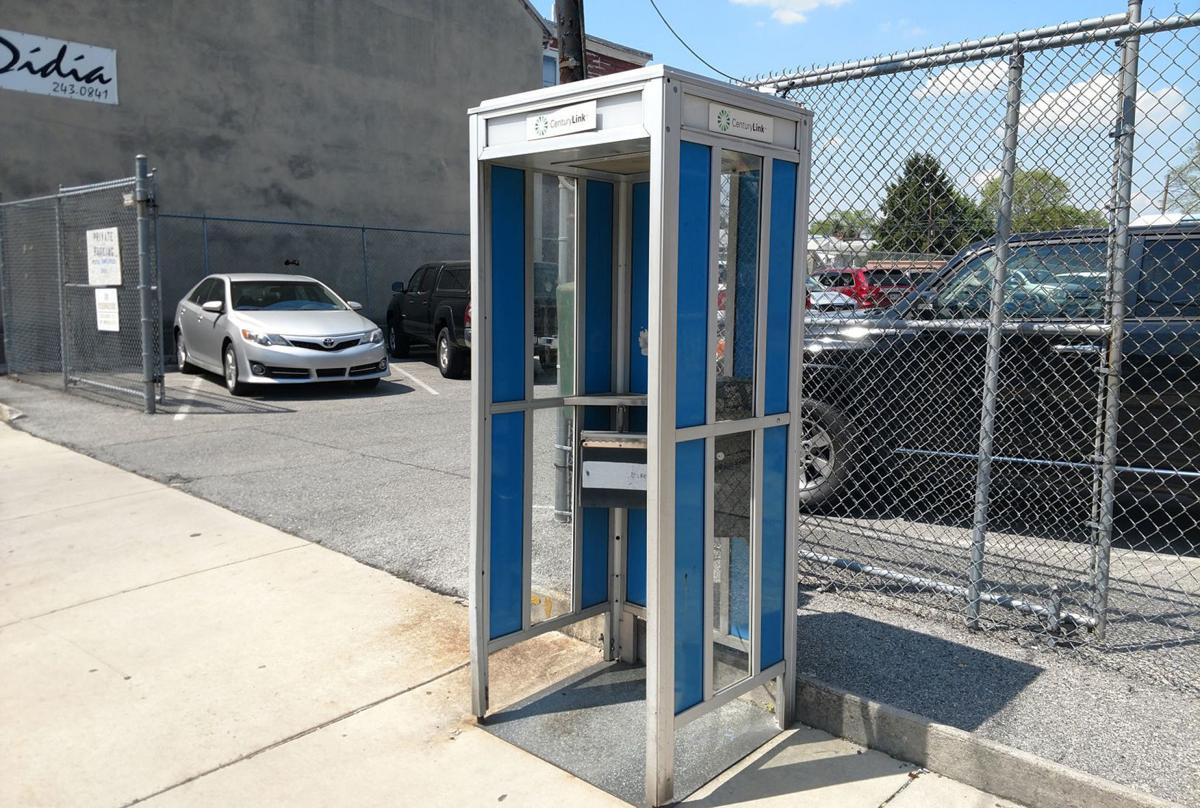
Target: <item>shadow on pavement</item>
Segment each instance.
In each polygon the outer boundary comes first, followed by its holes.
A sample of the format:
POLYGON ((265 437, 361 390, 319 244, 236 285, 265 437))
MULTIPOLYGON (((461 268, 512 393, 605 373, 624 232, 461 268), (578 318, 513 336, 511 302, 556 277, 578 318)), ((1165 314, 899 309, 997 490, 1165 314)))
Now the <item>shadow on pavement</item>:
POLYGON ((802 609, 797 620, 799 674, 817 677, 862 697, 912 712, 936 722, 971 731, 1001 711, 1043 672, 1041 667, 896 626, 845 612, 813 613, 802 609))

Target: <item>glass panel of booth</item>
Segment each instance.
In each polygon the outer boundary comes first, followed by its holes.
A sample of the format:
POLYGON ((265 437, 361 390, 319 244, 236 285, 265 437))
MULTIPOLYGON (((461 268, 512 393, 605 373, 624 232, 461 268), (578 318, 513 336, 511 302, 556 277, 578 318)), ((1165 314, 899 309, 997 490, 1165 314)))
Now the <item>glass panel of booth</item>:
POLYGON ((754 416, 756 305, 758 282, 761 189, 763 157, 730 150, 721 150, 717 240, 716 332, 714 349, 715 421, 749 419, 754 416))
POLYGON ((533 177, 532 224, 531 330, 534 398, 549 398, 572 395, 574 391, 574 319, 576 266, 576 178, 536 172, 533 177))
MULTIPOLYGON (((566 397, 575 393, 575 345, 577 180, 572 177, 537 172, 533 174, 530 222, 532 239, 527 302, 530 320, 528 333, 534 399, 566 397)), ((531 435, 530 562, 529 624, 562 616, 573 609, 578 561, 574 552, 573 502, 575 498, 574 461, 575 407, 558 407, 533 410, 531 435)))
POLYGON ((754 476, 754 433, 749 431, 715 437, 712 458, 712 482, 713 488, 711 522, 713 533, 710 588, 712 623, 712 634, 707 640, 712 643, 712 663, 711 680, 714 692, 719 692, 751 675, 752 588, 751 583, 751 520, 754 476))

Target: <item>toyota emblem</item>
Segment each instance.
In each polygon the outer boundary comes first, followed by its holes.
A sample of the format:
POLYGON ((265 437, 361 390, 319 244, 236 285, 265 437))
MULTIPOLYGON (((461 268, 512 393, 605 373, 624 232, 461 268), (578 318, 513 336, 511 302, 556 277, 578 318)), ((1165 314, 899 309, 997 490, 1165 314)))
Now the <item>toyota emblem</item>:
POLYGON ((323 338, 322 344, 327 348, 331 348, 334 344, 335 341, 331 338, 323 338))

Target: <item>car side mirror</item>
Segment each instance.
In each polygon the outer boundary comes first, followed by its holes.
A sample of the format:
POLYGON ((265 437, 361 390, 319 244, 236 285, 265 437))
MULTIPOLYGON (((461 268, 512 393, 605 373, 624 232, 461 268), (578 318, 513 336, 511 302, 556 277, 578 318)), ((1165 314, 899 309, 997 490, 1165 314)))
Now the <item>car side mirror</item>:
POLYGON ((349 308, 355 311, 359 311, 363 308, 362 304, 356 301, 350 300, 346 301, 349 308))
POLYGON ((404 293, 404 283, 400 281, 396 281, 391 284, 391 291, 394 293, 404 293))
POLYGON ((210 300, 202 303, 202 309, 207 312, 219 314, 224 310, 224 302, 220 300, 210 300))

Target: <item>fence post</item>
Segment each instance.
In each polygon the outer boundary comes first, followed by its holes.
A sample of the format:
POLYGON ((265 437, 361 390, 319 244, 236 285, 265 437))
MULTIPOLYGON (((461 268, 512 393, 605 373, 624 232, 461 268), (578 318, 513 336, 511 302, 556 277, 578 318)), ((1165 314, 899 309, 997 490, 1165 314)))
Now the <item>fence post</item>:
MULTIPOLYGON (((1133 32, 1122 42, 1122 50, 1118 117, 1113 135, 1115 143, 1114 180, 1112 191, 1113 231, 1109 256, 1109 336, 1107 357, 1102 371, 1103 431, 1100 458, 1099 512, 1094 526, 1096 538, 1092 574, 1093 610, 1096 620, 1095 635, 1102 642, 1106 633, 1117 453, 1124 329, 1126 285, 1129 253, 1129 229, 1139 61, 1139 35, 1133 32)), ((1129 23, 1138 23, 1141 19, 1141 0, 1129 0, 1129 23)))
POLYGON ((8 287, 4 259, 4 240, 6 229, 6 216, 5 209, 0 205, 0 331, 3 335, 4 361, 8 369, 8 373, 12 373, 13 356, 12 351, 12 339, 10 331, 12 325, 11 308, 11 300, 8 287))
MULTIPOLYGON (((156 399, 159 403, 165 402, 165 338, 166 330, 161 327, 164 314, 162 301, 161 256, 161 244, 156 201, 150 208, 154 249, 152 266, 155 306, 159 329, 156 343, 157 353, 157 361, 156 382, 157 386, 156 399)), ((150 194, 152 201, 157 199, 157 178, 156 169, 149 173, 150 194)))
POLYGON ((153 334, 150 265, 150 233, 149 208, 150 192, 146 155, 138 154, 135 160, 135 192, 138 248, 139 307, 140 315, 144 406, 146 414, 154 414, 156 407, 154 380, 156 363, 152 349, 153 334))
POLYGON ((999 204, 996 226, 996 249, 991 281, 985 369, 980 421, 976 493, 967 596, 967 623, 969 628, 977 628, 980 611, 986 536, 988 523, 995 418, 997 406, 1000 358, 1002 350, 1005 289, 1011 227, 1011 213, 1015 175, 1024 58, 1022 52, 1014 50, 1009 59, 1007 104, 1005 121, 999 204))
POLYGON ((63 245, 62 198, 59 194, 55 199, 56 258, 57 272, 60 337, 60 358, 63 389, 67 390, 69 383, 69 367, 70 353, 68 339, 66 292, 66 281, 63 257, 63 245))

